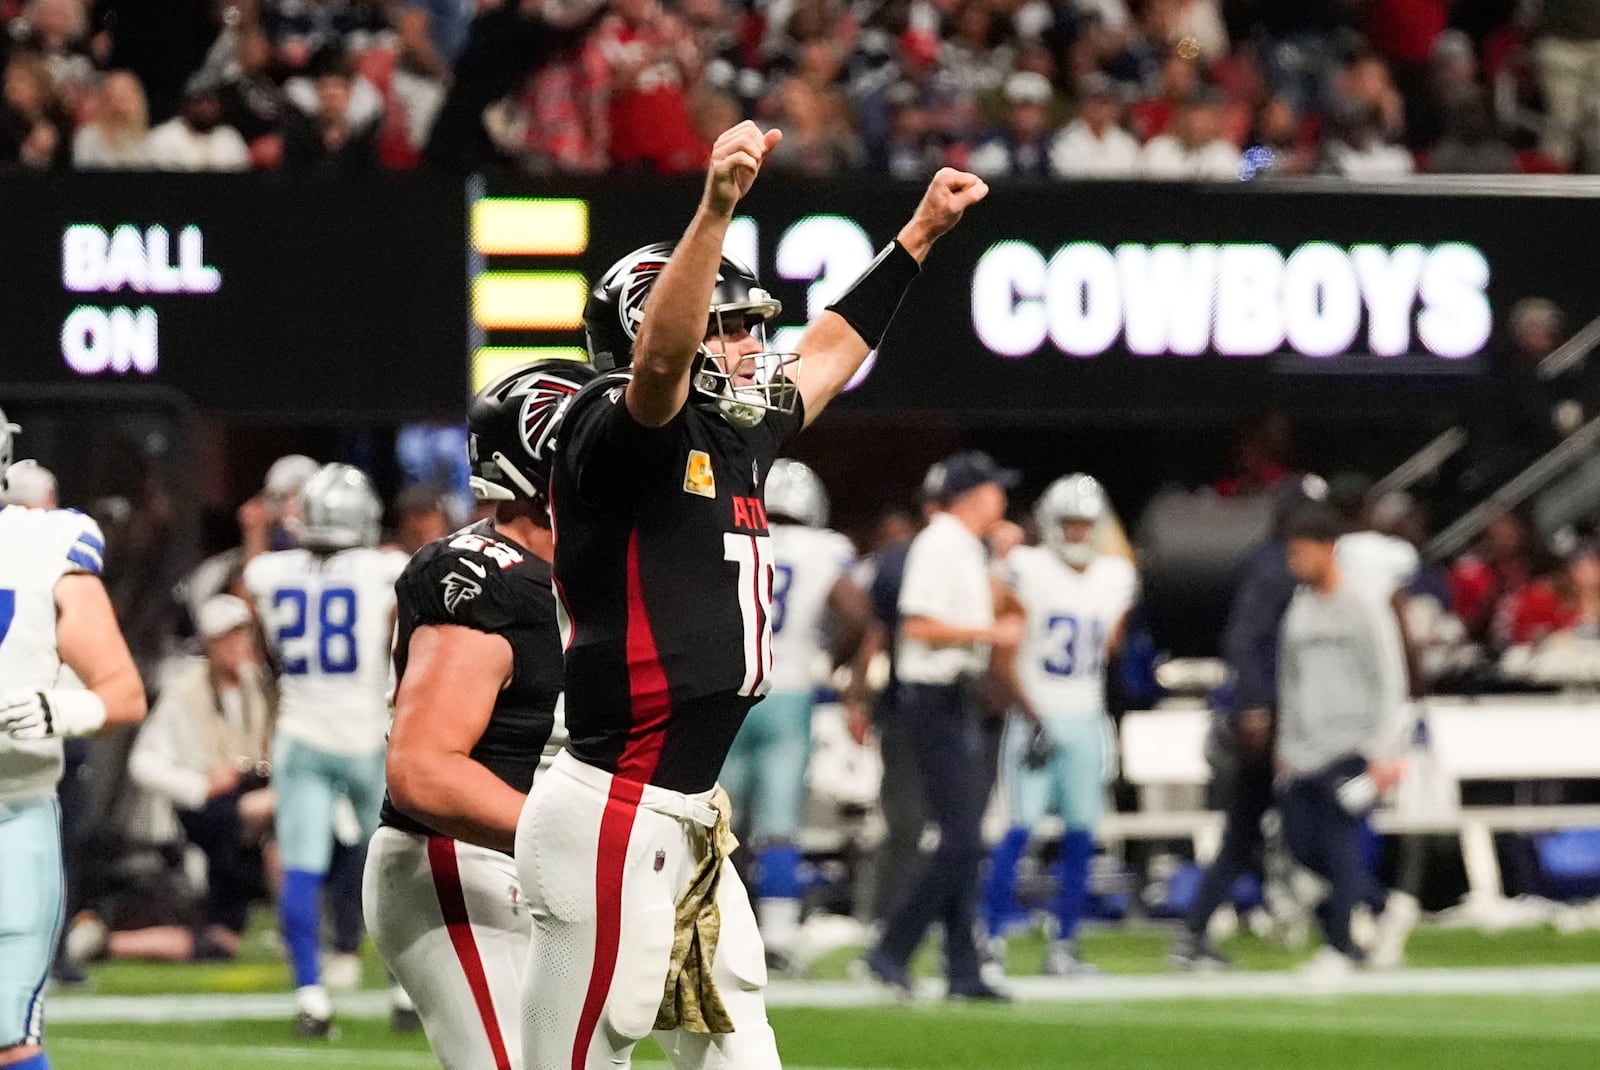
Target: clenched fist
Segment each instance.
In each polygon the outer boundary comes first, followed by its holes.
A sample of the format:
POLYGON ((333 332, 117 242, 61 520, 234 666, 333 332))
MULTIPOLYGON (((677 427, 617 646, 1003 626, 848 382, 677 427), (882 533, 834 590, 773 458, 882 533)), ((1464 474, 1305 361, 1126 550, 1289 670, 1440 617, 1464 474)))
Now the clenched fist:
POLYGON ((711 153, 703 201, 706 208, 720 215, 731 215, 735 206, 751 189, 765 156, 782 140, 782 132, 776 129, 764 132, 752 121, 746 120, 731 128, 718 137, 711 153))
POLYGON ((910 221, 902 229, 897 239, 917 261, 922 262, 935 240, 953 228, 960 220, 965 210, 983 199, 990 192, 987 185, 979 176, 949 168, 942 168, 933 177, 910 221))

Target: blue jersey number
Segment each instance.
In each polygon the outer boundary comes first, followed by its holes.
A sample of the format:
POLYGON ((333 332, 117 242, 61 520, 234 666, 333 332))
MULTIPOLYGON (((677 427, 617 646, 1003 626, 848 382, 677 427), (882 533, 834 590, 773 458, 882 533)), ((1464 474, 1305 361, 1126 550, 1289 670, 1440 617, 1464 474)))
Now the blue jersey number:
POLYGON ((791 587, 794 570, 790 565, 774 564, 774 581, 772 595, 773 634, 779 634, 783 631, 786 614, 787 597, 791 587))
POLYGON ((1106 637, 1103 623, 1097 619, 1089 620, 1085 629, 1078 618, 1070 615, 1055 615, 1047 619, 1047 654, 1043 663, 1044 670, 1050 675, 1066 677, 1097 675, 1102 670, 1106 637))
MULTIPOLYGON (((357 619, 357 604, 355 590, 348 588, 331 588, 322 592, 318 601, 317 640, 318 667, 322 673, 330 675, 353 674, 358 669, 358 650, 354 631, 357 619)), ((292 617, 279 627, 276 634, 276 643, 282 653, 282 671, 287 675, 303 675, 310 671, 309 657, 289 654, 288 643, 306 638, 308 623, 309 599, 306 590, 286 587, 274 593, 273 604, 275 611, 286 605, 291 607, 292 617)))
POLYGON ((15 613, 15 591, 8 589, 0 589, 0 644, 3 644, 12 624, 15 613))

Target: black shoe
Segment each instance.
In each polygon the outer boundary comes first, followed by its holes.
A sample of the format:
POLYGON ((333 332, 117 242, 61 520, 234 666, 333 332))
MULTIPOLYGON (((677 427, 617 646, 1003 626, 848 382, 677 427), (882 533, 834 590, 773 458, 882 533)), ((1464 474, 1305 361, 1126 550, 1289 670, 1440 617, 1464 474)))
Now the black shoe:
POLYGON ((1224 971, 1233 969, 1233 961, 1218 951, 1205 934, 1195 934, 1185 928, 1175 940, 1169 954, 1169 961, 1174 969, 1190 971, 1224 971))
POLYGON ((968 980, 950 983, 947 993, 948 999, 998 1003, 1009 1003, 1014 999, 1008 991, 990 985, 979 977, 968 980))
POLYGON ((418 1012, 413 1008, 396 1007, 391 1008, 390 1025, 391 1031, 397 1034, 412 1034, 421 1030, 422 1024, 418 1012))
POLYGON ((910 998, 913 994, 912 982, 907 968, 897 963, 885 952, 880 948, 875 947, 867 952, 861 960, 869 974, 880 983, 898 991, 905 998, 910 998))
POLYGON ((65 989, 78 989, 87 986, 89 979, 81 964, 64 953, 59 953, 56 958, 51 971, 51 979, 56 986, 65 989))
POLYGON ((296 1025, 296 1034, 300 1039, 309 1040, 321 1040, 330 1039, 333 1035, 333 1027, 331 1019, 325 1018, 318 1018, 306 1012, 302 1012, 297 1016, 296 1025))
POLYGON ((799 961, 793 956, 786 952, 768 948, 765 952, 765 960, 767 969, 770 975, 782 977, 795 978, 803 977, 805 972, 799 961))

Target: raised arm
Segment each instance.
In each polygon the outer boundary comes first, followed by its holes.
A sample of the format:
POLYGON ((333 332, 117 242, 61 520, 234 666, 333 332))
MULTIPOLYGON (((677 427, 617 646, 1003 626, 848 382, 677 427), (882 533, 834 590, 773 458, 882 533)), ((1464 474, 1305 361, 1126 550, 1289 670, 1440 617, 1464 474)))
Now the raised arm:
POLYGON ((781 131, 762 131, 748 120, 721 134, 713 148, 703 196, 690 225, 672 253, 648 297, 634 347, 633 376, 627 388, 626 403, 634 420, 647 427, 661 427, 673 419, 688 399, 690 370, 707 333, 709 311, 727 230, 737 203, 749 192, 765 156, 782 138, 781 131))
POLYGON ((966 209, 986 197, 989 187, 976 176, 946 167, 935 174, 912 217, 862 276, 808 328, 797 347, 802 357, 798 379, 808 426, 859 369, 869 352, 878 346, 904 294, 936 240, 958 223, 966 209))

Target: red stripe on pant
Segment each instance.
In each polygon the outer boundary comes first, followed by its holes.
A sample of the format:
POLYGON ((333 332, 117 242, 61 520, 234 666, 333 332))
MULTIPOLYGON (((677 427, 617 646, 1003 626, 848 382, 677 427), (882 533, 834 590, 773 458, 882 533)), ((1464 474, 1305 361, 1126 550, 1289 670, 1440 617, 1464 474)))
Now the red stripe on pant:
POLYGON ((461 882, 454 839, 435 836, 428 839, 428 857, 441 912, 485 1029, 496 1070, 514 1070, 506 1050, 498 1023, 487 978, 471 927, 461 882))
POLYGON ((587 1053, 606 1003, 614 974, 620 942, 623 885, 629 839, 643 790, 640 783, 613 776, 600 826, 596 866, 596 931, 594 961, 574 1043, 571 1070, 585 1070, 587 1053))

